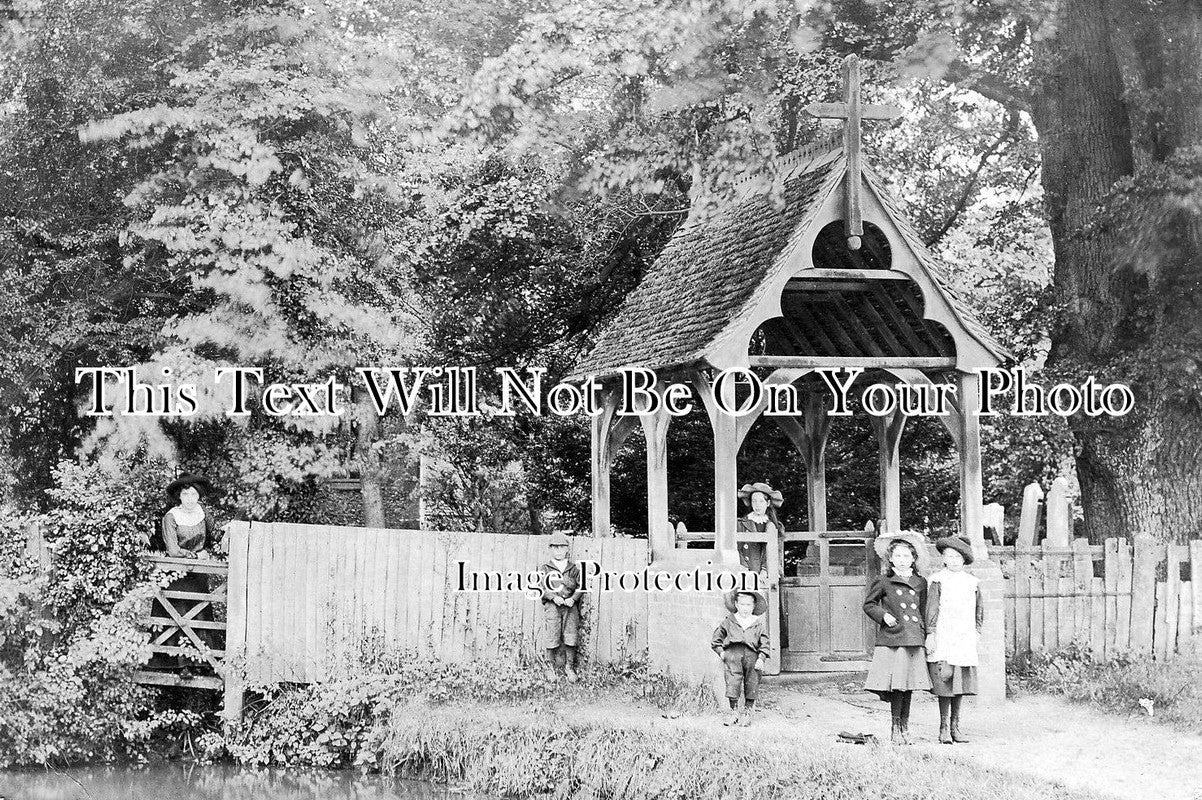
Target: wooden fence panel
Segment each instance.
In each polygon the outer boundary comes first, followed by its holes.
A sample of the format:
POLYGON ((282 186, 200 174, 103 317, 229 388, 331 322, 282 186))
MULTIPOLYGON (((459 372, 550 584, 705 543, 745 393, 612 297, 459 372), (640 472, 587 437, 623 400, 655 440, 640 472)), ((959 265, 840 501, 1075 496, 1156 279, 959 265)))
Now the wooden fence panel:
POLYGON ((1104 662, 1115 654, 1118 628, 1118 587, 1119 583, 1118 568, 1120 541, 1114 537, 1104 542, 1104 597, 1103 601, 1104 613, 1104 636, 1102 658, 1104 662))
MULTIPOLYGON (((546 557, 545 537, 466 533, 372 530, 357 528, 254 523, 231 537, 231 590, 229 648, 240 648, 246 659, 249 682, 320 681, 355 663, 355 659, 378 652, 417 652, 424 658, 464 661, 539 655, 540 645, 529 637, 539 633, 541 602, 514 591, 459 591, 459 560, 466 561, 465 570, 507 577, 511 573, 530 574, 546 557)), ((604 663, 645 650, 645 620, 632 618, 647 611, 645 592, 592 594, 584 603, 593 637, 584 647, 590 661, 604 663)), ((598 560, 607 571, 638 570, 646 563, 647 543, 643 540, 575 539, 573 557, 598 560)))
POLYGON ((1178 615, 1179 619, 1176 646, 1176 652, 1182 654, 1193 653, 1193 581, 1183 581, 1180 585, 1178 615))
POLYGON ((1117 618, 1115 643, 1117 651, 1123 653, 1130 651, 1132 646, 1131 637, 1131 614, 1133 594, 1133 546, 1127 542, 1120 542, 1118 551, 1117 618))
POLYGON ((1140 537, 1135 541, 1133 562, 1130 637, 1130 648, 1133 653, 1139 655, 1151 655, 1153 651, 1154 631, 1154 613, 1156 606, 1156 579, 1155 570, 1165 551, 1164 545, 1156 543, 1149 537, 1140 537))
POLYGON ((1083 539, 1076 539, 1071 546, 990 547, 991 557, 1004 566, 1006 643, 1007 657, 1024 657, 1034 650, 1052 651, 1075 642, 1088 649, 1095 662, 1103 662, 1125 652, 1165 659, 1180 653, 1190 653, 1202 645, 1202 596, 1202 539, 1185 544, 1163 544, 1146 537, 1134 544, 1118 539, 1107 540, 1103 546, 1091 546, 1083 539), (1166 563, 1163 575, 1159 572, 1161 562, 1166 563))

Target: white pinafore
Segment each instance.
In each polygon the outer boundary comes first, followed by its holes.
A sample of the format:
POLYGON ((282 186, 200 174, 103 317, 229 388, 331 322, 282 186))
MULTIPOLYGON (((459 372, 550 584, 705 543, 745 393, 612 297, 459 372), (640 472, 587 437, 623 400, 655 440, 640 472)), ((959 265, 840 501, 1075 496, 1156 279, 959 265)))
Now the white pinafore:
POLYGON ((976 616, 976 599, 979 579, 966 571, 955 572, 944 569, 928 578, 931 584, 939 583, 938 613, 935 628, 935 648, 927 656, 928 662, 946 661, 953 666, 978 667, 976 616))

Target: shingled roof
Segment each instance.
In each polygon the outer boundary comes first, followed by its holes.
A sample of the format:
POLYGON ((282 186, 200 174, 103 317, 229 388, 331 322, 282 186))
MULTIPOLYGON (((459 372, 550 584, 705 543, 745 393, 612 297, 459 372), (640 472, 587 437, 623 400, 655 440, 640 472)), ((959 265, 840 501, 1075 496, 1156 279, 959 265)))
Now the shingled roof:
MULTIPOLYGON (((764 187, 747 192, 717 213, 700 221, 689 221, 676 231, 643 281, 631 292, 592 350, 574 368, 572 378, 612 375, 625 368, 640 367, 658 370, 709 363, 706 359, 736 322, 760 302, 764 285, 786 266, 788 245, 805 228, 838 185, 847 165, 840 148, 828 147, 784 157, 777 178, 783 181, 784 206, 777 205, 764 187)), ((867 169, 863 172, 913 251, 954 310, 967 332, 1000 361, 1009 355, 986 331, 950 287, 944 266, 928 251, 877 177, 867 169)))

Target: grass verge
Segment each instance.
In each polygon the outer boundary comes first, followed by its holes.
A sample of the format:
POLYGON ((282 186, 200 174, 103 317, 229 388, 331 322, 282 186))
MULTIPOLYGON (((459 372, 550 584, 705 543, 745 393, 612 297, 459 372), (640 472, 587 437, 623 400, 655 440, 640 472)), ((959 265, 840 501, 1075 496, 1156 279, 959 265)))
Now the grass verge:
POLYGON ((1051 653, 1034 653, 1021 668, 1012 670, 1011 676, 1014 686, 1019 690, 1056 694, 1113 713, 1136 714, 1202 734, 1202 655, 1181 655, 1166 661, 1156 661, 1146 658, 1121 657, 1104 664, 1095 664, 1087 649, 1074 644, 1051 653))
POLYGON ((544 717, 531 708, 522 716, 481 707, 456 706, 439 708, 417 707, 391 714, 385 730, 377 731, 380 769, 387 774, 459 785, 471 791, 516 798, 554 798, 558 800, 685 800, 734 800, 738 798, 806 800, 915 800, 938 797, 942 800, 994 800, 1018 796, 1028 800, 1084 800, 1088 795, 1022 776, 987 769, 913 749, 840 745, 818 736, 757 734, 753 736, 697 725, 638 725, 544 717))

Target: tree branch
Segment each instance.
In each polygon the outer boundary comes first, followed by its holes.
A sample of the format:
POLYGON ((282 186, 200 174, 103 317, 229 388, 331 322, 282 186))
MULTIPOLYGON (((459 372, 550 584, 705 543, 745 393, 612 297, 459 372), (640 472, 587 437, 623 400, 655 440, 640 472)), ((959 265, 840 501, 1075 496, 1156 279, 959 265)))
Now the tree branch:
POLYGON ((980 70, 965 62, 957 60, 948 67, 943 77, 945 81, 956 84, 963 88, 974 91, 984 97, 1002 105, 1011 113, 1020 111, 1030 113, 1032 99, 1029 93, 1011 84, 1000 76, 980 70))
POLYGON ((1011 111, 1007 116, 1005 128, 991 144, 981 154, 976 167, 965 183, 955 204, 938 230, 923 240, 926 247, 933 247, 945 236, 965 210, 980 177, 990 158, 995 155, 1004 142, 1014 136, 1019 126, 1019 117, 1017 111, 1011 111))

